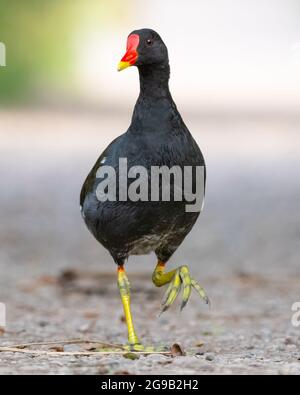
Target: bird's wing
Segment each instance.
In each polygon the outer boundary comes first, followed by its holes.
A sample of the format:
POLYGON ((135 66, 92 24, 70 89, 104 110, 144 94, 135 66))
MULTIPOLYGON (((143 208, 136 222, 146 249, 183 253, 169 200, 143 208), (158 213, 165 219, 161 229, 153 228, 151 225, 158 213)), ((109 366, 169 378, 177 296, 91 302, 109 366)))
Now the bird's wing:
POLYGON ((105 164, 106 160, 111 154, 111 152, 112 148, 117 141, 122 138, 123 134, 112 141, 108 146, 102 153, 86 178, 81 190, 80 197, 80 205, 82 208, 87 193, 91 191, 93 187, 95 180, 97 170, 103 165, 105 164))

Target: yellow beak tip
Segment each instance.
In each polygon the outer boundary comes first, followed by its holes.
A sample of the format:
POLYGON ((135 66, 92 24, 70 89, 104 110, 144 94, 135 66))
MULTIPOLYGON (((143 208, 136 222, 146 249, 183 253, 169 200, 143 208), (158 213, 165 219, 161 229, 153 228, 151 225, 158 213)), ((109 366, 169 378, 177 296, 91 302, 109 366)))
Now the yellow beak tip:
POLYGON ((130 63, 128 62, 120 61, 117 68, 118 71, 121 71, 125 69, 130 66, 130 63))

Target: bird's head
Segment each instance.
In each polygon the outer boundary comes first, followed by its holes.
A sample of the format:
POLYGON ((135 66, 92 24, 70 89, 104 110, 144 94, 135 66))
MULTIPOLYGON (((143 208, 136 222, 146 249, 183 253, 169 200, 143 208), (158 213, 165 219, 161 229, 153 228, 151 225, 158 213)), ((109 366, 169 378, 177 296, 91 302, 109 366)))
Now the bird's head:
POLYGON ((136 30, 129 34, 127 41, 126 53, 125 54, 119 63, 118 68, 118 72, 130 66, 137 66, 137 67, 149 65, 168 64, 168 53, 167 48, 158 33, 151 29, 139 29, 141 30, 136 30))

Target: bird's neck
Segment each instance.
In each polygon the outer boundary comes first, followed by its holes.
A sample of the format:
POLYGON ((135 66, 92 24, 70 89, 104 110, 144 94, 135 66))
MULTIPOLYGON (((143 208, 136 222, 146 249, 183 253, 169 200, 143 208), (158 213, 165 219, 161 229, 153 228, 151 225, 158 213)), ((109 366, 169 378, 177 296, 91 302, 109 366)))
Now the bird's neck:
POLYGON ((143 135, 152 135, 155 133, 167 132, 174 129, 174 123, 177 119, 179 124, 181 119, 175 104, 172 99, 168 84, 170 72, 169 64, 164 65, 145 67, 139 67, 140 83, 140 94, 134 109, 131 124, 127 133, 143 135))
POLYGON ((161 98, 169 98, 171 97, 168 84, 170 75, 170 68, 168 63, 159 64, 159 65, 139 66, 140 88, 140 94, 139 99, 143 99, 146 98, 151 100, 152 98, 155 100, 161 98))

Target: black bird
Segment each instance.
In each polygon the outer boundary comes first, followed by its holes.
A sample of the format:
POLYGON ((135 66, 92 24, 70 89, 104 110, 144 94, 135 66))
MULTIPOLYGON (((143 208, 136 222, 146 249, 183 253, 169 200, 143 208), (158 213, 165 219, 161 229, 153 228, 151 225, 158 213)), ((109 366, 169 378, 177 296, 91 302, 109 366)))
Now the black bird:
POLYGON ((187 203, 192 201, 184 193, 184 180, 188 179, 184 172, 185 167, 192 169, 191 180, 193 194, 199 185, 202 192, 201 203, 204 196, 205 182, 205 163, 201 151, 183 121, 171 96, 168 85, 170 70, 167 48, 158 33, 150 29, 142 29, 131 32, 127 40, 127 51, 117 67, 119 71, 131 66, 138 67, 140 82, 140 93, 133 114, 131 123, 127 131, 112 142, 101 155, 85 180, 81 191, 80 200, 82 215, 88 228, 95 237, 110 253, 118 268, 118 284, 123 304, 128 331, 129 350, 145 351, 134 330, 130 308, 130 293, 129 282, 124 270, 124 263, 130 255, 147 254, 154 250, 158 261, 152 276, 153 283, 159 287, 170 283, 161 310, 165 311, 173 302, 183 287, 182 309, 188 301, 193 287, 208 304, 209 300, 203 288, 190 276, 188 267, 184 265, 169 272, 165 272, 165 265, 190 231, 198 218, 201 207, 194 211, 187 210, 187 203), (159 175, 158 192, 149 179, 141 184, 141 165, 149 174, 153 168, 161 170, 166 168, 181 171, 184 176, 180 181, 171 170, 169 176, 169 191, 173 198, 167 199, 162 198, 164 176, 159 175), (133 166, 140 166, 135 174, 140 174, 140 183, 136 190, 137 199, 124 199, 120 184, 114 189, 117 176, 119 181, 126 162, 126 181, 129 189, 137 181, 127 174, 127 169, 134 169, 133 166), (178 184, 183 190, 181 194, 182 199, 174 197, 178 184), (197 177, 196 168, 202 169, 201 178, 197 177), (115 171, 116 177, 108 171, 108 167, 115 171), (158 193, 158 197, 153 199, 152 192, 158 193), (109 188, 116 194, 109 195, 109 188))

